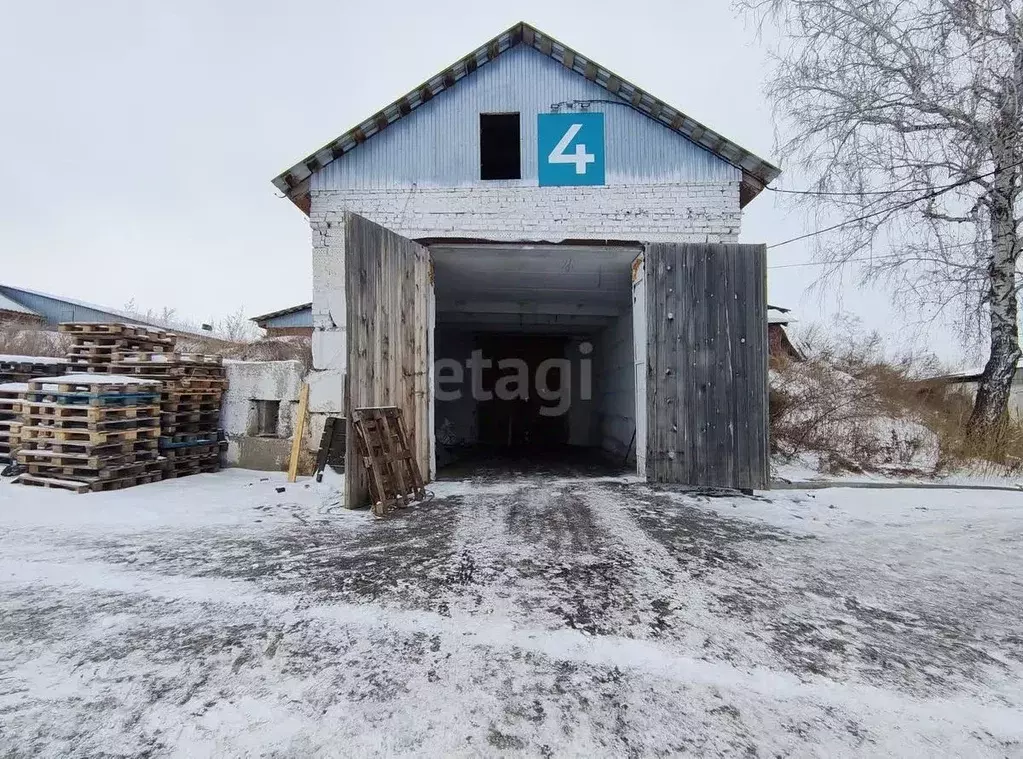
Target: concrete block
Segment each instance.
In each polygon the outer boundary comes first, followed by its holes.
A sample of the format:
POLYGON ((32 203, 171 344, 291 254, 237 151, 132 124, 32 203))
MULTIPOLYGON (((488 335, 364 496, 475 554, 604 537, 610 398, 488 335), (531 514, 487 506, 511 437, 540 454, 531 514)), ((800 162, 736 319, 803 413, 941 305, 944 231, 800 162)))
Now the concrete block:
POLYGON ((314 330, 311 343, 313 362, 313 368, 317 370, 338 370, 343 372, 347 366, 347 341, 346 330, 343 326, 330 330, 314 330))
POLYGON ((345 371, 341 369, 331 370, 314 370, 306 377, 310 387, 309 404, 310 413, 340 414, 343 410, 342 405, 342 391, 345 375, 345 371))

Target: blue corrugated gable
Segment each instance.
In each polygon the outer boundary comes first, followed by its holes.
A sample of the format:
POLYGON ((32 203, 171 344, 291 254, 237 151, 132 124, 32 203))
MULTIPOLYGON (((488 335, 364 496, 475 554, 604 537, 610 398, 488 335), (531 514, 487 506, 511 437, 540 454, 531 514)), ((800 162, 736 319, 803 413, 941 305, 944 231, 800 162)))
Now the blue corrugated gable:
MULTIPOLYGON (((553 104, 581 100, 609 100, 607 91, 529 47, 514 48, 361 145, 316 172, 311 179, 311 189, 367 188, 416 185, 423 187, 494 186, 496 182, 480 180, 479 113, 517 112, 521 114, 523 179, 502 181, 498 184, 535 186, 537 182, 537 114, 550 112, 553 104)), ((634 109, 617 102, 594 102, 588 109, 605 113, 606 181, 608 185, 740 181, 741 172, 722 159, 634 109)))

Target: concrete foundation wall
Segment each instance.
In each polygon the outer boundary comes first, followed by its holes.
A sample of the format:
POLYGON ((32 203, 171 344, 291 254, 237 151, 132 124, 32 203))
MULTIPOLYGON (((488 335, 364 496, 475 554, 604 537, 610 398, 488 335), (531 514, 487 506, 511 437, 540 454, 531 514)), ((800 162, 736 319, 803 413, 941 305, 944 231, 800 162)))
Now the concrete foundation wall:
MULTIPOLYGON (((594 358, 594 371, 596 390, 598 429, 597 433, 599 446, 612 455, 624 458, 636 428, 635 412, 636 408, 634 360, 633 353, 633 317, 630 310, 621 315, 597 337, 594 358)), ((628 458, 632 462, 635 457, 635 444, 628 458)))
MULTIPOLYGON (((224 396, 221 417, 221 422, 228 439, 227 463, 246 468, 271 471, 286 469, 290 454, 291 440, 296 420, 299 394, 305 373, 300 361, 237 361, 225 360, 224 364, 228 381, 228 389, 224 396), (278 401, 279 406, 277 426, 272 435, 259 435, 257 426, 259 401, 278 401)), ((318 445, 319 434, 310 428, 306 436, 306 445, 314 447, 318 445)))

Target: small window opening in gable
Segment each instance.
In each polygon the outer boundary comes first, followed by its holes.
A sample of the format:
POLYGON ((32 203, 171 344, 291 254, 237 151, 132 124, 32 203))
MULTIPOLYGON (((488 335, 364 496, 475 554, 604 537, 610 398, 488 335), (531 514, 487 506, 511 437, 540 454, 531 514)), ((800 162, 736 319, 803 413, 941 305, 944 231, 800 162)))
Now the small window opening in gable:
POLYGON ((520 113, 503 113, 501 114, 480 114, 480 159, 482 180, 521 179, 521 169, 520 113))
POLYGON ((280 401, 276 400, 255 400, 256 410, 256 435, 275 437, 278 435, 278 429, 280 401))

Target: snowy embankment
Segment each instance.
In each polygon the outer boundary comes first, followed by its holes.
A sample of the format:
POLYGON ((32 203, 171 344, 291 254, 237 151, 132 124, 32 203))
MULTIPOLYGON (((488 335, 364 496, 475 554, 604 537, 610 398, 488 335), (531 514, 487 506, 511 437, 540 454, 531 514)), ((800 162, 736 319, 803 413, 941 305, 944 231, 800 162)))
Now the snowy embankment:
POLYGON ((342 509, 330 485, 285 485, 281 476, 229 470, 120 491, 82 496, 0 484, 0 700, 2 753, 46 756, 125 755, 624 755, 629 754, 1010 755, 1023 747, 1023 584, 1023 494, 949 491, 792 491, 755 498, 709 498, 672 492, 625 479, 531 477, 436 483, 434 500, 384 520, 342 509))

